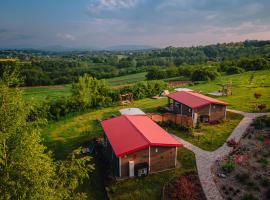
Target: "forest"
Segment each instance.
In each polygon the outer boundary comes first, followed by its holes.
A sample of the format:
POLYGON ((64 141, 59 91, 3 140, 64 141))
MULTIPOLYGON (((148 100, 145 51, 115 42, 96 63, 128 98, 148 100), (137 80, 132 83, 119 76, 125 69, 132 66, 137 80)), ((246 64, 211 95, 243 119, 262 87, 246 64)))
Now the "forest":
POLYGON ((270 65, 270 41, 245 41, 243 42, 218 44, 205 46, 189 47, 169 47, 158 49, 135 51, 84 51, 50 52, 35 50, 0 50, 0 76, 3 72, 3 68, 7 66, 10 67, 18 67, 21 75, 24 77, 24 86, 51 85, 56 85, 72 83, 78 80, 78 77, 84 74, 88 74, 98 79, 108 78, 141 72, 149 72, 146 79, 161 79, 179 76, 183 76, 194 81, 201 80, 214 80, 220 73, 233 74, 252 70, 269 69, 270 65))

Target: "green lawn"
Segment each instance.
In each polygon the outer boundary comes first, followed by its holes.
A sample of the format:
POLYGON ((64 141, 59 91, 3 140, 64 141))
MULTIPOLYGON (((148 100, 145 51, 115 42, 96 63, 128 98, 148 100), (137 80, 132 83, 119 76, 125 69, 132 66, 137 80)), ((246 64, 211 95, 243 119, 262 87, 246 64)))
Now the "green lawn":
POLYGON ((145 72, 141 72, 143 73, 139 73, 133 74, 117 77, 106 79, 107 80, 109 84, 114 85, 120 85, 131 84, 141 81, 146 80, 146 77, 145 77, 147 73, 145 72))
MULTIPOLYGON (((116 107, 112 107, 94 110, 89 112, 83 113, 78 113, 74 116, 70 116, 58 121, 50 123, 45 127, 43 128, 42 133, 44 140, 45 144, 55 153, 57 158, 65 157, 65 155, 84 142, 92 138, 96 137, 100 137, 102 133, 101 127, 99 125, 98 120, 107 118, 114 114, 119 114, 118 110, 123 107, 117 106, 116 107)), ((157 99, 158 100, 150 99, 146 99, 135 101, 133 107, 137 107, 141 109, 146 112, 150 112, 155 111, 156 107, 165 105, 167 102, 167 98, 157 99)))
POLYGON ((23 89, 24 93, 24 98, 27 100, 32 99, 40 101, 43 101, 48 97, 52 98, 50 99, 55 99, 59 98, 63 96, 69 96, 71 95, 71 91, 70 90, 71 86, 69 85, 65 85, 64 88, 41 88, 31 87, 27 87, 23 89))
POLYGON ((202 124, 200 125, 201 127, 197 129, 194 129, 195 134, 198 133, 203 134, 200 136, 195 136, 190 133, 170 128, 166 128, 168 132, 169 132, 178 136, 183 139, 188 141, 193 144, 205 150, 212 151, 213 151, 222 146, 236 126, 237 126, 243 117, 242 115, 237 114, 229 112, 227 112, 227 119, 223 122, 219 124, 214 125, 206 124, 202 124))
POLYGON ((145 199, 150 200, 154 200, 161 199, 163 186, 172 178, 185 172, 192 171, 196 170, 196 165, 195 158, 194 154, 190 151, 184 148, 180 148, 178 151, 178 159, 177 168, 171 170, 165 171, 161 173, 153 174, 143 178, 139 178, 129 179, 115 183, 108 188, 108 192, 110 199, 115 200, 143 200, 145 199))
POLYGON ((231 82, 233 87, 232 89, 233 95, 229 96, 219 97, 218 99, 226 101, 230 104, 229 108, 235 109, 243 111, 252 112, 254 111, 254 106, 256 102, 254 96, 254 92, 258 92, 262 94, 261 98, 258 101, 258 103, 263 103, 267 105, 266 111, 270 111, 270 70, 266 70, 264 71, 248 72, 241 74, 234 75, 228 76, 222 76, 217 80, 206 83, 196 85, 192 86, 186 86, 197 91, 200 91, 205 94, 209 92, 217 91, 221 88, 220 84, 225 84, 231 82), (254 78, 250 85, 249 82, 252 74, 254 74, 254 78))

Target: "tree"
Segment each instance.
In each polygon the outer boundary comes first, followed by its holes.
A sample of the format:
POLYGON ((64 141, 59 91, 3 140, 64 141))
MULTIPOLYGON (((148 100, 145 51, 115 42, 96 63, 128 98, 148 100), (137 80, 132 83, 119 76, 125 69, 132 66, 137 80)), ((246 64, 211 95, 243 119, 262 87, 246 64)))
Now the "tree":
POLYGON ((79 77, 79 78, 78 82, 73 84, 72 88, 73 98, 75 102, 82 106, 82 108, 90 108, 95 106, 99 106, 106 105, 112 101, 112 100, 109 96, 110 89, 108 85, 105 81, 106 80, 98 80, 86 74, 83 76, 79 77))
POLYGON ((154 66, 149 69, 147 75, 146 73, 146 78, 149 80, 161 79, 166 78, 166 74, 164 70, 160 69, 162 68, 158 66, 154 66))
POLYGON ((16 87, 11 89, 19 82, 16 73, 12 72, 13 73, 4 73, 3 77, 0 81, 0 177, 1 175, 0 186, 1 199, 53 199, 53 190, 50 185, 53 181, 54 173, 54 166, 52 160, 49 155, 44 153, 45 147, 40 144, 41 140, 39 131, 32 125, 26 122, 28 109, 22 98, 22 91, 16 87))
POLYGON ((22 91, 17 87, 20 82, 16 71, 5 71, 0 81, 0 177, 0 199, 7 200, 15 199, 30 200, 35 199, 46 200, 77 199, 85 199, 86 195, 82 193, 77 192, 77 188, 93 169, 93 165, 89 163, 89 157, 77 158, 78 150, 71 154, 67 160, 59 161, 54 163, 50 153, 46 153, 46 147, 41 144, 41 138, 37 123, 32 119, 30 122, 28 116, 31 109, 23 100, 22 95, 22 91))

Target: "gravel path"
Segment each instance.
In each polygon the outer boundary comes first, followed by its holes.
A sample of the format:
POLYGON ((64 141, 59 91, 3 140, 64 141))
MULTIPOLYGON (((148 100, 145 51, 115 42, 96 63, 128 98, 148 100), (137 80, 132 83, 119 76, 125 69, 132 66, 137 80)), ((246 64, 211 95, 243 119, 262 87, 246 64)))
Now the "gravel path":
MULTIPOLYGON (((190 150, 195 153, 198 175, 200 179, 201 184, 207 199, 210 200, 223 200, 223 199, 214 181, 214 175, 211 171, 211 168, 217 160, 226 156, 234 149, 228 146, 224 142, 223 146, 212 152, 207 151, 203 150, 196 146, 174 135, 173 135, 176 139, 184 145, 184 147, 190 150)), ((242 136, 246 130, 250 125, 255 118, 261 116, 268 114, 269 113, 247 113, 239 111, 233 110, 228 109, 227 111, 237 113, 243 115, 244 117, 238 125, 231 134, 228 139, 233 139, 238 142, 239 142, 242 136)))

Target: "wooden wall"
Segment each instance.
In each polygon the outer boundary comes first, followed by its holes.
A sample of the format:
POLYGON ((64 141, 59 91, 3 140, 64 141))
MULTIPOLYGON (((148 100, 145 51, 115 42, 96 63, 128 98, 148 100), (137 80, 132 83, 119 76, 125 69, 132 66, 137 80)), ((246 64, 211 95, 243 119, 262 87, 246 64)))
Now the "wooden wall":
POLYGON ((147 148, 142 150, 141 150, 137 152, 130 154, 127 155, 121 158, 121 177, 129 176, 129 161, 131 161, 133 160, 135 165, 139 163, 142 163, 147 162, 149 165, 149 148, 147 148))
MULTIPOLYGON (((150 150, 150 169, 149 173, 152 173, 161 171, 175 167, 176 147, 164 147, 159 146, 155 147, 151 147, 150 150)), ((121 158, 121 177, 128 177, 129 175, 129 161, 134 161, 134 165, 145 162, 149 164, 149 148, 147 148, 131 154, 129 154, 121 158)))
POLYGON ((155 147, 151 147, 150 152, 151 157, 150 158, 150 173, 156 172, 175 167, 175 161, 176 151, 176 147, 164 147, 159 146, 155 147))

